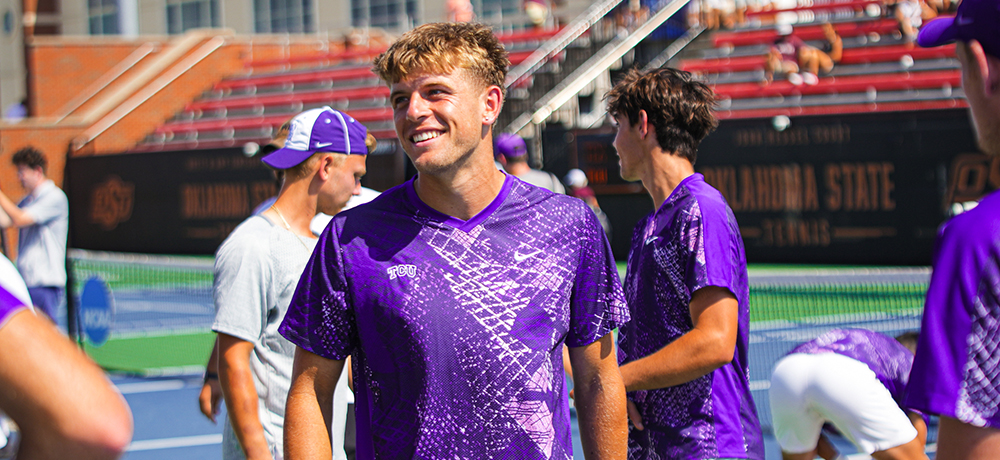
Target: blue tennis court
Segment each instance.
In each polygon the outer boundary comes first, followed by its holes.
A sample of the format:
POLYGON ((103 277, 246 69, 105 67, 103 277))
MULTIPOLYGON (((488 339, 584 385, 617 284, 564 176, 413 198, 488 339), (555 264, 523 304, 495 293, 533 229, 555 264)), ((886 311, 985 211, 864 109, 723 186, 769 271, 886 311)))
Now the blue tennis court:
MULTIPOLYGON (((196 400, 201 387, 201 370, 211 346, 210 324, 214 313, 211 297, 211 258, 160 258, 152 255, 133 259, 122 255, 74 253, 87 269, 78 280, 98 275, 107 281, 115 299, 115 312, 110 341, 102 347, 87 346, 87 351, 105 368, 124 370, 127 375, 112 377, 132 408, 135 419, 135 438, 126 459, 220 459, 222 425, 213 424, 200 414, 196 400)), ((930 275, 927 268, 893 268, 756 266, 751 268, 751 326, 749 356, 751 387, 765 433, 766 458, 778 460, 781 453, 770 432, 770 412, 767 396, 771 369, 775 361, 796 345, 835 327, 860 327, 892 335, 919 328, 923 294, 930 275)), ((844 454, 855 453, 854 447, 841 438, 833 439, 844 454)), ((583 459, 574 423, 578 457, 583 459)), ((933 428, 930 439, 935 439, 933 428)))

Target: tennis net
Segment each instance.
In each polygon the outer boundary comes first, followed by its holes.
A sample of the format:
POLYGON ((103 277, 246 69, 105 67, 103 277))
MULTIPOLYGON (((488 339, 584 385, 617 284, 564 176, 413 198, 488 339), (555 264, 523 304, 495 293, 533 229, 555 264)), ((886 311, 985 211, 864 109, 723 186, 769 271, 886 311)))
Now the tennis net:
POLYGON ((90 251, 75 249, 69 251, 69 262, 81 342, 86 352, 100 365, 108 370, 148 375, 179 374, 201 372, 214 340, 211 328, 214 312, 212 296, 212 258, 208 256, 168 256, 90 251), (106 341, 90 332, 93 315, 88 315, 87 299, 81 299, 85 285, 92 280, 99 280, 109 292, 112 306, 109 320, 100 325, 107 327, 106 341))
MULTIPOLYGON (((71 250, 70 257, 75 295, 78 299, 86 282, 94 277, 103 280, 115 301, 107 342, 98 346, 83 334, 81 340, 87 353, 100 365, 110 370, 147 375, 157 375, 201 372, 212 345, 213 336, 210 329, 214 314, 212 295, 212 257, 162 256, 71 250)), ((760 265, 750 268, 751 324, 749 358, 751 388, 764 429, 770 429, 770 413, 767 392, 773 364, 795 346, 833 328, 854 327, 870 329, 892 336, 918 328, 930 272, 930 268, 828 268, 760 265)))

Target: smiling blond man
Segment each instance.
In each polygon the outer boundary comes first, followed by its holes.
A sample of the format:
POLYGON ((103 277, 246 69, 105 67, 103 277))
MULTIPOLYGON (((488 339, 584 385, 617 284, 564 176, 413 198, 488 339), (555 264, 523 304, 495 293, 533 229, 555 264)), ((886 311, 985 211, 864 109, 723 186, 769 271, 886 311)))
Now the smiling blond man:
POLYGON ((488 27, 471 24, 426 24, 405 34, 375 61, 376 73, 390 85, 395 127, 401 144, 418 171, 417 177, 382 194, 369 204, 338 214, 328 227, 304 273, 280 331, 297 347, 285 432, 286 459, 329 457, 328 412, 336 380, 348 355, 353 356, 357 422, 357 458, 572 459, 569 408, 563 374, 562 347, 569 345, 583 445, 587 458, 624 458, 626 429, 624 389, 615 364, 611 331, 628 319, 610 247, 595 216, 581 201, 532 186, 497 170, 493 163, 493 127, 503 104, 507 54, 488 27))

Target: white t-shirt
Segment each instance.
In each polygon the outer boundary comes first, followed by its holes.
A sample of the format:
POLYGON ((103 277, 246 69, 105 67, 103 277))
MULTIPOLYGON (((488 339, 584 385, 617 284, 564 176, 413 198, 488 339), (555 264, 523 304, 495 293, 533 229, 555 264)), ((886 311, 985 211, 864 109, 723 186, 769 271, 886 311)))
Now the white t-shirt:
MULTIPOLYGON (((313 238, 301 237, 261 216, 252 216, 239 225, 222 244, 216 254, 215 266, 214 300, 217 314, 212 327, 214 331, 227 334, 255 344, 250 357, 250 364, 259 400, 258 414, 264 430, 264 435, 274 454, 281 456, 285 402, 289 390, 295 346, 278 334, 277 329, 282 321, 301 274, 316 242, 313 238)), ((227 423, 224 430, 223 458, 228 460, 245 458, 231 425, 227 423)))
POLYGON ((66 283, 66 252, 68 232, 68 201, 65 193, 50 180, 46 180, 17 205, 36 222, 32 225, 22 227, 19 231, 17 266, 26 285, 34 287, 43 286, 64 287, 66 283))

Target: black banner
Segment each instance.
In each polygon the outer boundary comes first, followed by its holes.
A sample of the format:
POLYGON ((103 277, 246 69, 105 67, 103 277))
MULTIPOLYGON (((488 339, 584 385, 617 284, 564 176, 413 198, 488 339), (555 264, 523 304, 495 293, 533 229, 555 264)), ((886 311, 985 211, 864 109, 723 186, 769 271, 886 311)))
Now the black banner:
POLYGON ((272 172, 257 158, 247 158, 240 147, 227 149, 163 152, 70 158, 67 165, 67 191, 70 198, 70 239, 72 247, 109 251, 179 254, 213 254, 218 246, 239 223, 250 215, 256 205, 278 193, 272 172))
MULTIPOLYGON (((793 118, 789 120, 759 119, 726 121, 702 143, 695 169, 724 194, 739 221, 749 262, 877 264, 930 264, 936 231, 955 205, 976 200, 1000 185, 1000 159, 979 154, 966 110, 957 110, 793 118)), ((611 144, 615 134, 606 131, 577 133, 577 155, 602 203, 608 200, 615 202, 614 208, 603 206, 615 225, 615 256, 625 255, 636 213, 621 212, 623 194, 638 192, 618 176, 617 157, 611 144)), ((633 209, 651 210, 650 199, 642 193, 633 196, 633 209)))

